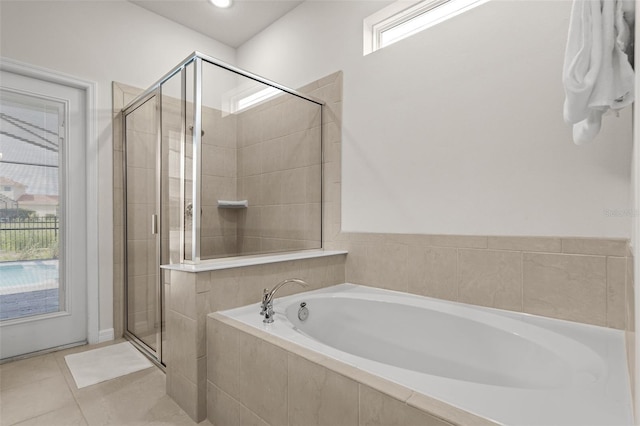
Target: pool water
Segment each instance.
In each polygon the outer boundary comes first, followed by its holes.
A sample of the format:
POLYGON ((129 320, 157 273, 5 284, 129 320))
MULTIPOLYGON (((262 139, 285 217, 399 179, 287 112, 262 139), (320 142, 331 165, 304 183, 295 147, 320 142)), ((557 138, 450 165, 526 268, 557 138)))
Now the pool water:
POLYGON ((13 262, 0 263, 0 295, 11 294, 31 291, 51 289, 58 287, 59 271, 57 260, 48 260, 46 261, 35 261, 13 262))
POLYGON ((58 312, 60 308, 59 291, 59 271, 58 260, 46 260, 42 261, 24 261, 0 263, 0 321, 9 320, 35 315, 39 315, 58 312))

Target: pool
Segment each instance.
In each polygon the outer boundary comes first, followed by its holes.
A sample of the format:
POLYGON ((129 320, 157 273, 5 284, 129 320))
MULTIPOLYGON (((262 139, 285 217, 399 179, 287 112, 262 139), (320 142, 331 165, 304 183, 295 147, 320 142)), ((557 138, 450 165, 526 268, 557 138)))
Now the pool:
POLYGON ((25 261, 0 263, 0 295, 5 295, 58 288, 59 274, 58 260, 46 260, 42 261, 25 261))

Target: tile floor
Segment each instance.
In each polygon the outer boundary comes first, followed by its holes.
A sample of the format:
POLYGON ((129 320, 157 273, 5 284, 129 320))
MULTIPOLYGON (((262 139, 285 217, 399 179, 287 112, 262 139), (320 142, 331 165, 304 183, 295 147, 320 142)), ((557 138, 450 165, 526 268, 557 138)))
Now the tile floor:
MULTIPOLYGON (((117 340, 104 344, 79 347, 0 365, 0 426, 19 425, 65 426, 86 425, 196 425, 180 407, 167 396, 165 390, 165 373, 154 367, 81 389, 77 388, 64 360, 64 355, 80 352, 124 341, 117 340)), ((206 419, 200 426, 212 426, 206 419)))

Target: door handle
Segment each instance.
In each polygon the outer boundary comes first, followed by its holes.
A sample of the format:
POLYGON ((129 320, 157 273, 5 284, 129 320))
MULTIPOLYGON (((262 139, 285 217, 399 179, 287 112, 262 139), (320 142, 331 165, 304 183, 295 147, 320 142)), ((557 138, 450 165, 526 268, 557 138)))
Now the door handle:
POLYGON ((154 214, 152 214, 151 217, 151 234, 155 234, 154 235, 158 233, 158 215, 154 214))

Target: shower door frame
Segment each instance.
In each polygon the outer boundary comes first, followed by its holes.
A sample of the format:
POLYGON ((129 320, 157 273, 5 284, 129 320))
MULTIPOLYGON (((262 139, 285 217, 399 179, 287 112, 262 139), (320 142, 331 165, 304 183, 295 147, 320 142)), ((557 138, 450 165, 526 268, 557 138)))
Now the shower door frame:
MULTIPOLYGON (((181 101, 183 106, 182 115, 186 120, 186 92, 187 88, 186 73, 188 65, 194 65, 193 98, 193 134, 191 138, 194 160, 193 165, 192 208, 194 212, 200 211, 200 195, 201 183, 199 174, 202 166, 201 164, 202 156, 200 155, 201 145, 202 117, 201 118, 202 74, 203 62, 209 63, 218 67, 277 89, 289 94, 321 106, 321 116, 325 102, 313 96, 305 94, 207 55, 200 52, 194 51, 176 66, 121 110, 123 112, 141 104, 150 97, 157 93, 161 93, 161 88, 163 84, 178 73, 182 73, 182 96, 181 101)), ((199 215, 195 215, 191 227, 190 259, 186 259, 185 240, 185 233, 187 229, 185 223, 181 222, 180 245, 180 264, 195 265, 201 263, 200 248, 200 239, 201 225, 199 215)), ((185 215, 185 195, 182 191, 180 202, 180 216, 182 222, 185 215)), ((182 139, 182 147, 187 143, 186 126, 183 120, 182 139)), ((181 155, 181 177, 183 184, 185 177, 184 155, 181 155)), ((322 249, 324 238, 324 224, 320 221, 320 244, 322 249)), ((324 183, 324 169, 321 167, 321 187, 324 183)), ((324 218, 324 204, 322 201, 320 215, 324 218)), ((158 113, 161 118, 161 104, 158 113)), ((162 138, 161 127, 159 137, 162 138)), ((184 192, 184 184, 180 189, 184 192)), ((322 148, 320 155, 324 156, 322 148)))
POLYGON ((161 230, 162 184, 161 178, 162 166, 162 127, 161 116, 162 106, 161 87, 159 86, 153 91, 146 93, 121 110, 123 150, 123 193, 124 201, 123 205, 124 213, 124 245, 123 250, 124 260, 124 336, 150 357, 152 361, 162 369, 166 368, 163 358, 162 336, 164 319, 164 302, 162 270, 159 266, 161 262, 162 244, 161 230), (128 294, 129 286, 128 237, 128 219, 127 148, 127 122, 126 117, 147 102, 155 97, 157 106, 156 119, 155 184, 154 190, 156 195, 155 204, 155 220, 152 218, 152 230, 156 240, 154 255, 158 262, 155 298, 158 308, 157 317, 160 323, 155 339, 157 349, 155 350, 133 333, 129 331, 129 299, 128 294))

